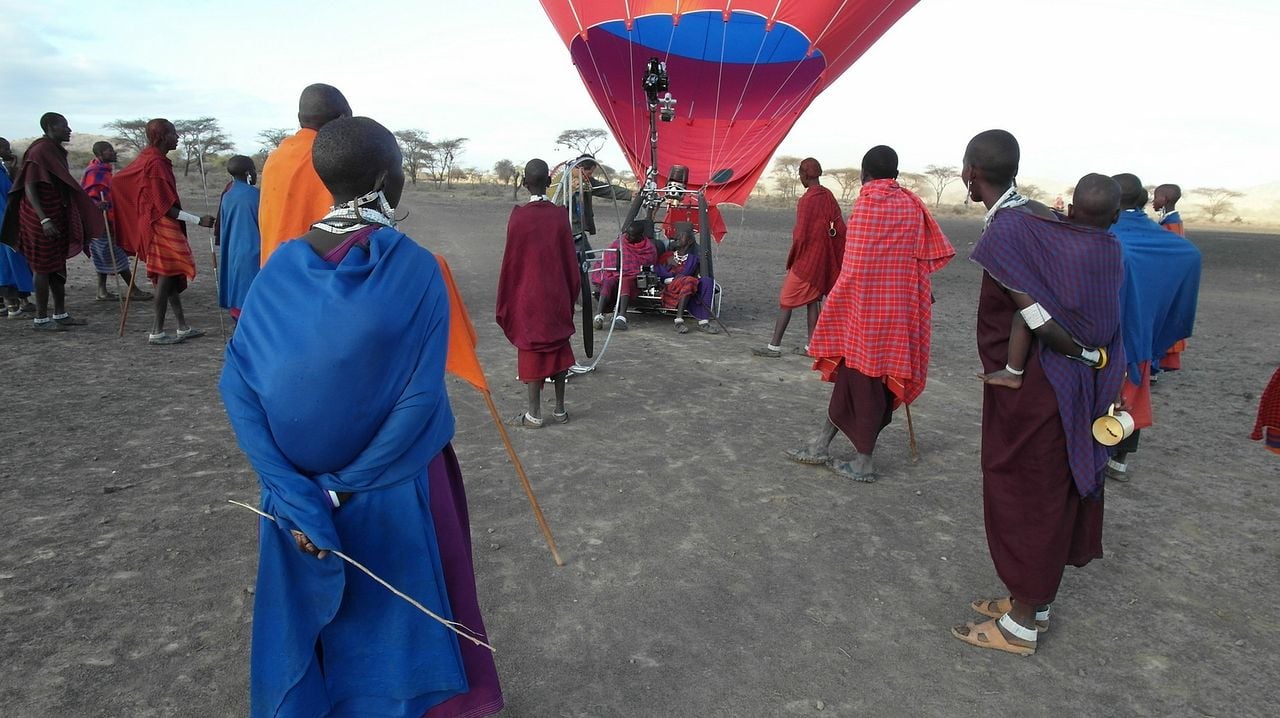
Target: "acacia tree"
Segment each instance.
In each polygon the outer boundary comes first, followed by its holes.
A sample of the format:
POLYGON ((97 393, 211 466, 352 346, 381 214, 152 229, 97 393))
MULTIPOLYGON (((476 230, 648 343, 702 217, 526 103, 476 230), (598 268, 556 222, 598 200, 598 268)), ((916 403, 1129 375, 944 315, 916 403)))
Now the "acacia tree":
POLYGON ((831 176, 837 184, 840 190, 840 198, 842 202, 848 202, 852 200, 854 194, 861 182, 861 168, 847 167, 845 168, 838 168, 826 171, 824 174, 831 176))
POLYGON ((604 145, 608 136, 606 130, 599 128, 582 128, 562 131, 554 143, 563 146, 581 154, 590 154, 594 156, 604 145))
POLYGON ((145 130, 148 119, 144 118, 129 120, 117 119, 104 125, 104 129, 114 133, 112 139, 133 149, 135 153, 139 153, 148 146, 145 130))
POLYGON ((1201 187, 1192 190, 1188 193, 1202 196, 1206 199, 1200 206, 1205 212, 1211 222, 1216 222, 1216 218, 1220 215, 1234 212, 1235 208, 1232 200, 1245 195, 1241 192, 1219 187, 1201 187))
POLYGON ((794 199, 797 193, 797 188, 799 184, 799 166, 801 158, 793 156, 779 156, 775 158, 771 174, 783 198, 789 200, 794 199))
POLYGON ((905 172, 901 172, 897 179, 899 185, 909 190, 915 194, 919 195, 932 188, 927 178, 924 174, 905 172))
POLYGON ((1017 192, 1028 200, 1039 201, 1043 199, 1045 195, 1044 190, 1035 184, 1017 185, 1017 192))
POLYGON ((184 176, 188 175, 193 162, 200 166, 208 167, 211 157, 220 152, 233 150, 234 146, 221 127, 219 121, 212 117, 203 117, 195 119, 174 121, 174 125, 179 137, 180 149, 185 155, 184 176))
POLYGON ((941 197, 946 187, 961 177, 959 170, 953 166, 940 166, 929 164, 923 174, 924 180, 935 195, 935 208, 940 206, 941 197))
POLYGON ((496 178, 505 185, 511 182, 517 175, 517 171, 513 162, 508 159, 502 159, 494 164, 493 171, 496 178))
POLYGON ((257 138, 261 141, 264 152, 269 152, 279 147, 283 140, 290 136, 291 130, 287 128, 269 128, 261 131, 257 134, 257 138))
POLYGON ((442 180, 446 182, 446 187, 452 187, 452 170, 457 159, 463 151, 465 144, 470 138, 460 137, 459 138, 445 139, 434 144, 439 172, 437 182, 442 180))
POLYGON ((428 133, 418 129, 399 130, 393 133, 401 149, 404 173, 410 178, 411 184, 415 185, 420 171, 427 170, 427 156, 434 152, 435 146, 428 139, 428 133))

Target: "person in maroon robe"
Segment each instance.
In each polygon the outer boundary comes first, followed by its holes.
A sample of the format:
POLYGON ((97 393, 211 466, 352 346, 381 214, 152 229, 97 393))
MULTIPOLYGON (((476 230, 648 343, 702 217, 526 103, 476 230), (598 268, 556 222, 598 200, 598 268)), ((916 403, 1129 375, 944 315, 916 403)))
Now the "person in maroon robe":
POLYGON ((78 182, 69 174, 68 153, 62 145, 70 140, 71 131, 65 116, 50 112, 39 118, 43 135, 27 149, 13 187, 0 231, 0 240, 16 249, 24 256, 32 271, 36 301, 35 330, 60 331, 67 327, 86 324, 84 320, 71 317, 65 307, 66 260, 80 253, 91 240, 106 231, 102 215, 78 182), (53 313, 50 317, 48 302, 51 294, 53 298, 53 313))
POLYGON ((527 204, 513 208, 508 225, 506 242, 497 290, 496 320, 518 352, 518 379, 527 386, 528 410, 517 416, 513 423, 532 428, 542 427, 541 394, 545 379, 552 378, 555 388, 554 420, 561 424, 569 421, 563 398, 568 370, 576 361, 569 341, 575 331, 573 316, 575 300, 581 289, 581 274, 567 213, 547 199, 546 192, 550 182, 549 168, 543 160, 535 159, 525 164, 523 185, 532 195, 527 204))
POLYGON ((832 193, 819 183, 823 168, 815 158, 806 158, 799 165, 799 178, 806 191, 798 201, 791 248, 786 261, 786 274, 780 296, 780 310, 771 340, 765 347, 752 349, 754 355, 773 358, 781 357, 781 342, 794 309, 805 306, 807 315, 807 330, 805 346, 794 349, 793 353, 807 355, 809 338, 813 335, 821 309, 823 297, 831 291, 841 270, 846 230, 841 208, 832 193))
MULTIPOLYGON (((962 174, 970 198, 989 208, 984 229, 971 258, 984 269, 977 316, 977 345, 985 376, 1009 364, 1009 339, 1013 316, 1019 309, 1014 293, 1023 293, 1035 301, 1038 317, 1057 321, 1068 334, 1095 347, 1105 347, 1110 362, 1086 364, 1040 340, 1027 358, 1017 390, 988 382, 984 389, 981 456, 984 516, 989 549, 998 575, 1009 592, 1006 597, 974 600, 970 608, 991 620, 952 627, 952 636, 971 645, 1029 656, 1035 652, 1038 633, 1047 629, 1050 605, 1055 599, 1066 565, 1082 566, 1102 556, 1103 480, 1107 450, 1091 439, 1090 424, 1118 397, 1123 376, 1124 350, 1120 332, 1120 288, 1124 277, 1120 246, 1112 235, 1092 222, 1069 223, 1043 205, 1017 195, 1015 181, 1020 155, 1016 139, 1004 130, 990 130, 973 137, 965 152, 962 174)), ((1102 185, 1089 193, 1099 201, 1088 209, 1095 216, 1115 215, 1119 200, 1118 186, 1110 182, 1110 195, 1102 185)))

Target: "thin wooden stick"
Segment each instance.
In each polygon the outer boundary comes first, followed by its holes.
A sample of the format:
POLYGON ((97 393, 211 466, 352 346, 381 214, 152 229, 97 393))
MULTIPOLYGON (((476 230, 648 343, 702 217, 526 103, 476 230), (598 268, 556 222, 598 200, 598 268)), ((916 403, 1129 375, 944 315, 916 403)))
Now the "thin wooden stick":
MULTIPOLYGON (((114 250, 114 239, 111 232, 109 215, 107 209, 102 209, 103 216, 108 246, 109 255, 113 270, 116 268, 116 256, 114 250)), ((122 306, 124 299, 120 294, 120 278, 117 270, 114 274, 117 293, 118 304, 122 306)))
POLYGON ((919 454, 917 442, 915 434, 911 412, 909 404, 904 404, 906 411, 906 415, 908 423, 909 439, 909 445, 912 463, 918 462, 919 458, 919 454))
MULTIPOLYGON (((215 228, 209 227, 209 243, 215 282, 215 308, 218 314, 221 338, 225 345, 227 341, 227 337, 222 308, 218 305, 221 283, 218 264, 218 254, 215 250, 215 228)), ((201 175, 204 206, 207 212, 216 216, 220 208, 215 208, 211 205, 207 184, 207 176, 203 161, 203 153, 198 153, 199 169, 201 175)))
POLYGON ((558 552, 556 544, 539 504, 535 497, 524 469, 515 451, 489 391, 485 388, 482 393, 509 456, 532 508, 543 535, 556 565, 561 567, 565 565, 558 552))
POLYGON ((133 294, 136 281, 139 261, 139 255, 135 253, 135 257, 127 294, 125 296, 121 318, 118 331, 118 337, 123 337, 126 322, 130 303, 133 294))
MULTIPOLYGON (((355 560, 338 550, 328 549, 328 551, 354 566, 390 591, 461 637, 471 641, 474 645, 483 646, 496 654, 496 650, 492 646, 476 637, 481 635, 462 624, 442 618, 411 597, 400 591, 355 560)), ((233 500, 227 502, 249 510, 271 521, 276 522, 276 518, 250 505, 233 500)))

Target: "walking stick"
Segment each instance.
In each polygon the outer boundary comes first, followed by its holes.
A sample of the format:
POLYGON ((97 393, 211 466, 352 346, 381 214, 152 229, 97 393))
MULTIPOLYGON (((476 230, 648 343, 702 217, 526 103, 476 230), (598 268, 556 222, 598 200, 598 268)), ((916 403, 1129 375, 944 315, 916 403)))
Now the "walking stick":
POLYGON ((904 404, 908 424, 909 438, 909 446, 912 464, 918 462, 919 458, 919 452, 913 424, 911 412, 909 404, 904 404))
MULTIPOLYGON (((114 250, 114 243, 111 230, 108 212, 106 208, 101 208, 107 237, 109 255, 113 270, 116 269, 116 256, 114 250)), ((114 272, 118 302, 123 302, 124 298, 120 296, 120 278, 119 278, 118 270, 114 272)))
MULTIPOLYGON (((328 551, 361 571, 391 592, 462 638, 471 641, 474 645, 486 648, 495 653, 497 649, 480 639, 484 636, 458 622, 446 619, 432 612, 425 606, 374 573, 362 564, 336 549, 328 549, 328 551)), ((273 516, 242 502, 231 500, 227 502, 243 508, 275 523, 277 519, 273 516)))
MULTIPOLYGON (((209 228, 209 243, 215 279, 215 307, 218 315, 221 337, 225 345, 227 341, 225 322, 222 310, 218 303, 220 295, 220 281, 217 254, 215 250, 215 228, 209 228)), ((202 183, 204 204, 207 211, 212 209, 207 186, 207 179, 203 162, 202 152, 197 152, 202 183)))
POLYGON ((121 318, 118 331, 118 337, 123 337, 124 331, 129 309, 130 301, 134 292, 137 275, 139 260, 139 256, 135 253, 135 257, 127 294, 125 296, 121 318))
POLYGON ((492 399, 490 391, 482 390, 489 411, 497 427, 509 457, 511 460, 535 515, 537 521, 556 565, 561 567, 565 565, 559 554, 552 534, 534 494, 524 469, 518 457, 515 452, 504 424, 492 399))

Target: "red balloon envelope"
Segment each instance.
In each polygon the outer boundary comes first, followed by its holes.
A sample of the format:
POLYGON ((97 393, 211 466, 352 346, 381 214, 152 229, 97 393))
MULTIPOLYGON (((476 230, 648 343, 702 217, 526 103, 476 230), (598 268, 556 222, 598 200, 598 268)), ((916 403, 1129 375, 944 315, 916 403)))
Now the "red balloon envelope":
POLYGON ((671 93, 677 100, 675 120, 659 124, 658 170, 663 184, 671 164, 688 165, 690 187, 700 187, 719 170, 732 169, 732 180, 706 189, 710 203, 745 203, 774 151, 809 104, 918 1, 902 0, 540 0, 567 48, 589 92, 622 148, 634 172, 640 177, 649 163, 648 105, 640 80, 647 61, 654 56, 667 63, 671 93))

